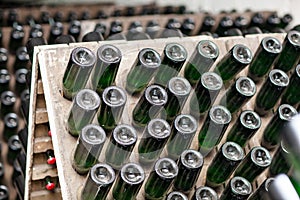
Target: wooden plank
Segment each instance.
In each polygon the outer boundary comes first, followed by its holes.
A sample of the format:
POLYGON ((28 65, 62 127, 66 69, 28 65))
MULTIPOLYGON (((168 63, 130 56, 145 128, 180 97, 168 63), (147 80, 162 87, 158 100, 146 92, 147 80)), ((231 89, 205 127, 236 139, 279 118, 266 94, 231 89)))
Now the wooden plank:
MULTIPOLYGON (((95 52, 99 46, 109 42, 92 43, 84 43, 61 46, 39 47, 40 52, 38 56, 41 69, 42 78, 44 85, 45 97, 49 115, 50 126, 53 133, 53 141, 54 149, 57 161, 58 172, 60 180, 63 199, 76 199, 76 195, 74 191, 82 187, 84 182, 85 176, 80 176, 75 172, 71 166, 71 154, 75 146, 77 140, 66 132, 66 121, 71 104, 71 102, 63 98, 60 93, 62 85, 61 83, 63 74, 68 61, 71 50, 78 46, 84 46, 95 52), (61 112, 63 110, 66 112, 61 112)), ((187 50, 190 57, 195 48, 196 44, 201 40, 206 39, 211 39, 213 38, 199 36, 199 37, 178 38, 158 39, 150 41, 141 41, 114 43, 121 51, 123 56, 117 76, 116 85, 124 88, 125 84, 126 76, 130 68, 133 64, 139 50, 145 47, 153 48, 161 54, 166 43, 171 42, 177 42, 183 45, 187 50)), ((213 40, 220 48, 220 55, 216 63, 221 59, 234 44, 241 43, 247 45, 254 53, 259 43, 258 37, 245 38, 241 37, 231 37, 229 38, 221 38, 213 40)), ((121 123, 131 123, 131 112, 139 97, 132 97, 128 95, 128 101, 125 107, 121 123)), ((196 185, 197 187, 205 183, 206 169, 210 162, 216 151, 213 151, 205 160, 204 166, 196 185)), ((137 144, 129 161, 137 161, 137 144)), ((255 98, 252 98, 250 102, 241 109, 253 109, 253 103, 255 98)), ((197 149, 197 136, 191 146, 197 149)), ((248 69, 246 68, 237 76, 246 75, 248 69)), ((204 118, 199 119, 199 126, 198 130, 201 128, 204 118)), ((225 87, 218 96, 219 99, 226 91, 225 87)), ((139 194, 138 199, 144 198, 142 189, 139 194)), ((282 38, 282 34, 275 34, 276 37, 282 38)), ((261 133, 257 135, 257 140, 260 140, 261 133)), ((230 126, 234 123, 237 116, 235 116, 230 126)), ((257 145, 259 143, 254 143, 249 146, 257 145)), ((264 122, 262 130, 266 124, 264 122)), ((188 112, 186 109, 182 112, 188 112)), ((103 161, 100 156, 100 162, 103 161)), ((225 141, 226 136, 222 139, 225 141)), ((218 104, 218 100, 214 104, 218 104)), ((181 76, 183 71, 180 71, 181 76)), ((161 155, 164 156, 165 152, 161 155)), ((149 171, 147 171, 147 176, 149 171)))
POLYGON ((49 121, 48 118, 48 114, 46 108, 38 108, 36 111, 36 117, 35 122, 36 124, 40 124, 45 123, 49 121))
POLYGON ((43 87, 43 85, 42 80, 38 80, 37 83, 37 94, 44 94, 43 87))
POLYGON ((57 176, 57 168, 51 165, 45 164, 38 164, 40 165, 35 165, 32 170, 32 179, 33 181, 36 180, 44 179, 47 176, 52 176, 50 177, 57 176))
POLYGON ((34 139, 34 147, 33 152, 36 153, 40 153, 45 152, 49 149, 52 149, 53 147, 52 143, 52 139, 49 137, 39 137, 34 139))

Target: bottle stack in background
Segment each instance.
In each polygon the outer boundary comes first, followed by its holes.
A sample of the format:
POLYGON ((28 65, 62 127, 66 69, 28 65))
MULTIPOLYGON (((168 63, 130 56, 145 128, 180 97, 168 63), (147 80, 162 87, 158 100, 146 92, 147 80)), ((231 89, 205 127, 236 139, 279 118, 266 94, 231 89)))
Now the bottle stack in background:
MULTIPOLYGON (((224 199, 263 199, 274 176, 280 173, 291 174, 290 165, 285 156, 288 152, 287 145, 279 141, 280 131, 297 112, 296 108, 299 103, 299 40, 300 36, 298 25, 290 32, 289 25, 293 18, 288 14, 281 16, 272 11, 259 12, 249 11, 238 13, 234 11, 217 14, 188 12, 183 5, 160 7, 153 5, 130 7, 120 7, 112 5, 75 5, 58 7, 6 8, 0 9, 1 124, 2 141, 1 184, 2 197, 23 199, 27 190, 30 199, 45 199, 61 198, 68 186, 60 186, 56 165, 55 152, 61 153, 52 146, 50 123, 46 103, 43 88, 39 66, 35 68, 34 86, 30 86, 31 64, 41 62, 33 59, 33 46, 114 40, 114 45, 102 43, 95 48, 95 43, 77 44, 70 48, 61 60, 69 60, 59 86, 63 97, 63 112, 70 112, 62 127, 57 127, 53 134, 60 134, 58 129, 68 130, 67 140, 78 140, 77 145, 70 146, 71 157, 69 163, 78 174, 88 174, 82 183, 78 195, 83 199, 105 199, 107 195, 116 199, 132 199, 136 198, 199 199, 209 196, 224 199), (274 37, 264 36, 255 52, 244 44, 236 44, 226 52, 218 46, 226 37, 266 33, 288 33, 283 42, 274 37), (157 39, 157 44, 137 50, 135 57, 117 43, 126 43, 129 48, 137 44, 129 41, 157 39), (137 60, 128 67, 120 85, 118 69, 124 68, 123 58, 137 60), (257 132, 261 135, 261 146, 255 147, 248 144, 257 132), (209 36, 195 43, 190 36, 209 36), (192 42, 195 49, 187 51, 185 45, 192 42), (269 177, 263 182, 258 178, 262 173, 269 177), (159 38, 168 38, 169 44, 159 42, 159 38), (186 43, 176 40, 171 37, 182 37, 186 43), (35 108, 29 116, 29 108, 33 103, 35 108), (26 157, 31 161, 26 172, 26 157), (29 104, 30 95, 34 96, 34 102, 29 104), (28 146, 28 131, 32 135, 28 146), (244 76, 235 76, 244 70, 244 76), (99 156, 102 164, 96 164, 99 156), (201 175, 207 179, 200 181, 201 175), (87 125, 93 122, 100 125, 87 125), (69 105, 73 98, 74 104, 69 105)), ((59 50, 60 46, 52 46, 59 50)))

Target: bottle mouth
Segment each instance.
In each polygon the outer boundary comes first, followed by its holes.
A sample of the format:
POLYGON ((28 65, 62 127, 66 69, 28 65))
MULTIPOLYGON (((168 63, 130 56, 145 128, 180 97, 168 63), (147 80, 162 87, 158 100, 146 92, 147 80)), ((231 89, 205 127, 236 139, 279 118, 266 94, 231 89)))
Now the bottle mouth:
POLYGON ((102 60, 103 60, 108 63, 116 63, 120 62, 121 58, 122 58, 121 51, 116 47, 112 45, 104 45, 100 47, 97 52, 98 53, 98 57, 102 60))
POLYGON ((249 64, 252 60, 252 54, 251 50, 247 47, 241 44, 238 44, 233 47, 233 55, 236 60, 243 64, 249 64))
POLYGON ((214 123, 223 125, 231 123, 230 122, 232 117, 230 112, 226 107, 218 105, 219 106, 214 106, 210 109, 209 114, 210 118, 214 123))
POLYGON ((78 92, 75 98, 78 105, 82 108, 86 110, 93 110, 97 109, 100 105, 100 98, 98 94, 92 90, 88 89, 83 89, 78 92))
POLYGON ((16 98, 13 92, 9 91, 5 91, 7 92, 3 92, 1 95, 1 102, 5 105, 11 105, 15 103, 16 102, 16 98))
POLYGON ((271 37, 267 37, 263 39, 262 42, 263 47, 267 52, 275 54, 279 54, 282 50, 282 46, 280 42, 275 38, 271 37))
POLYGON ((0 61, 3 62, 7 62, 8 58, 7 53, 6 51, 1 51, 0 49, 0 61))
POLYGON ((174 77, 170 79, 168 83, 168 88, 172 93, 176 95, 185 96, 189 94, 191 90, 191 86, 187 79, 186 79, 182 77, 174 77))
POLYGON ((295 30, 293 30, 289 32, 287 36, 288 39, 290 43, 298 47, 300 47, 300 32, 295 30))
POLYGON ((139 184, 143 182, 145 178, 145 174, 144 171, 141 166, 138 165, 134 163, 129 163, 125 165, 124 165, 121 170, 121 176, 124 181, 130 184, 134 184, 135 185, 139 184))
POLYGON ((21 83, 26 83, 26 76, 28 72, 28 70, 26 69, 19 69, 18 71, 17 69, 15 76, 16 76, 16 80, 17 82, 23 84, 21 83))
POLYGON ((123 125, 118 125, 113 131, 113 137, 116 142, 122 145, 127 146, 133 145, 137 140, 137 135, 136 131, 133 127, 128 125, 122 124, 123 125))
POLYGON ((206 88, 209 90, 213 90, 217 91, 221 89, 223 85, 223 82, 221 77, 217 74, 213 72, 205 72, 201 77, 201 84, 206 88))
POLYGON ((256 91, 256 86, 255 84, 250 78, 246 77, 241 77, 236 81, 236 85, 235 85, 238 92, 245 96, 249 96, 249 97, 254 95, 256 91))
POLYGON ((6 126, 10 128, 13 128, 18 127, 18 116, 14 113, 10 113, 6 115, 5 114, 4 121, 6 126))
POLYGON ((126 103, 127 97, 125 92, 122 88, 115 86, 109 86, 103 91, 102 98, 105 103, 111 107, 118 107, 124 105, 126 103))
POLYGON ((272 83, 277 86, 284 87, 286 87, 289 83, 289 78, 286 73, 280 70, 276 69, 272 70, 269 74, 269 78, 272 83))
POLYGON ((184 194, 180 192, 174 191, 172 192, 168 195, 167 200, 188 200, 187 196, 184 194))
POLYGON ((150 121, 147 126, 148 132, 152 137, 162 139, 167 138, 170 134, 171 130, 170 126, 168 122, 162 119, 154 119, 150 121))
POLYGON ((219 55, 219 49, 217 45, 213 42, 209 40, 203 40, 199 42, 197 46, 198 51, 200 55, 204 56, 206 58, 212 59, 216 59, 219 55))
POLYGON ((254 147, 251 152, 251 160, 257 165, 261 167, 267 167, 271 164, 271 160, 272 160, 271 156, 268 150, 262 147, 254 147))
POLYGON ((182 62, 186 60, 187 56, 187 52, 185 48, 181 45, 176 43, 169 43, 171 44, 167 44, 164 51, 165 51, 165 55, 171 60, 175 62, 182 62))
POLYGON ((216 191, 211 188, 206 186, 202 186, 196 190, 196 195, 197 199, 202 200, 218 200, 218 197, 216 191))
POLYGON ((271 183, 276 179, 271 177, 269 178, 265 181, 264 187, 266 192, 270 191, 269 190, 269 188, 271 184, 271 183))
POLYGON ((86 125, 82 130, 80 136, 84 140, 92 144, 100 144, 104 143, 106 139, 106 135, 104 130, 100 126, 92 124, 88 124, 90 125, 86 125))
POLYGON ((250 129, 256 129, 260 128, 261 124, 261 120, 260 116, 256 113, 252 111, 248 110, 241 112, 240 120, 243 125, 244 126, 250 129))
POLYGON ((296 109, 288 104, 282 104, 278 109, 279 116, 282 120, 289 121, 298 113, 296 109))
POLYGON ((156 50, 150 48, 146 48, 141 50, 138 57, 139 57, 139 60, 142 65, 151 68, 158 68, 161 64, 161 60, 160 56, 156 50))
POLYGON ((106 164, 95 164, 91 169, 91 177, 93 181, 100 185, 105 184, 107 185, 113 183, 115 179, 115 174, 114 170, 108 165, 106 164))
POLYGON ((175 119, 174 125, 176 129, 180 132, 184 134, 192 134, 196 132, 198 126, 197 123, 196 119, 193 116, 185 114, 180 114, 182 115, 178 115, 175 119))
POLYGON ((93 64, 94 66, 96 60, 95 56, 93 52, 87 48, 83 47, 76 47, 72 52, 72 59, 76 64, 81 66, 84 67, 93 67, 93 64))
POLYGON ((10 78, 10 76, 7 70, 0 70, 0 83, 5 83, 9 82, 10 78))
POLYGON ((191 150, 185 150, 181 155, 181 163, 188 168, 196 169, 202 167, 204 162, 203 157, 200 152, 196 151, 197 150, 193 150, 189 149, 191 150))
POLYGON ((239 161, 243 159, 244 157, 244 153, 242 147, 236 143, 232 142, 226 142, 222 147, 222 152, 225 157, 229 160, 235 161, 239 161))
POLYGON ((160 158, 162 159, 157 160, 155 164, 155 170, 156 172, 161 178, 166 179, 172 179, 178 175, 178 167, 176 163, 171 159, 167 158, 160 158))
POLYGON ((230 184, 233 194, 234 193, 238 195, 241 195, 246 196, 250 194, 251 194, 252 190, 252 188, 251 183, 244 178, 242 177, 235 177, 231 179, 230 184))
POLYGON ((145 96, 148 101, 154 105, 162 106, 163 105, 167 102, 168 98, 166 91, 161 87, 157 85, 150 85, 150 86, 146 88, 145 92, 145 96))

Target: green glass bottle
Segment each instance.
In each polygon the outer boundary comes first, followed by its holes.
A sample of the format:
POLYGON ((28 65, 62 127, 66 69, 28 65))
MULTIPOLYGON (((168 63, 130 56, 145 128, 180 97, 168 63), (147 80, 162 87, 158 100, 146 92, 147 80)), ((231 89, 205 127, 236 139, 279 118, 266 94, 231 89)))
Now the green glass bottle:
POLYGON ((175 179, 173 184, 173 188, 176 190, 181 191, 185 193, 189 193, 193 188, 198 178, 202 168, 204 161, 203 157, 200 152, 199 152, 195 150, 190 149, 183 151, 183 152, 178 160, 177 164, 179 169, 178 174, 178 175, 175 179))
POLYGON ((221 100, 220 104, 226 107, 231 113, 235 113, 236 112, 250 99, 255 95, 256 91, 256 86, 255 84, 250 78, 242 76, 243 77, 239 77, 236 81, 224 95, 221 100))
POLYGON ((157 160, 154 166, 154 168, 149 175, 144 187, 145 193, 145 198, 151 200, 160 200, 164 199, 173 182, 174 178, 178 175, 178 167, 176 163, 171 159, 167 158, 162 158, 158 160, 157 160))
POLYGON ((120 170, 121 168, 128 160, 136 143, 137 139, 137 133, 135 129, 131 126, 126 124, 121 124, 116 127, 113 131, 112 135, 106 149, 105 156, 106 163, 107 163, 115 169, 120 170))
POLYGON ((136 198, 145 179, 145 173, 142 167, 139 165, 135 163, 128 163, 123 166, 117 178, 114 186, 112 191, 113 197, 116 200, 136 200, 136 198))
POLYGON ((279 69, 285 72, 287 72, 294 68, 299 62, 300 58, 300 32, 295 30, 292 30, 288 32, 283 42, 282 46, 283 48, 281 53, 278 57, 274 64, 274 68, 277 69, 279 69))
POLYGON ((234 78, 234 76, 244 69, 252 60, 252 54, 251 50, 247 47, 241 44, 236 44, 217 64, 214 70, 214 72, 218 73, 220 75, 224 82, 226 82, 234 78))
POLYGON ((184 194, 180 192, 176 191, 174 191, 168 194, 166 200, 188 200, 188 197, 184 194))
POLYGON ((83 47, 78 47, 73 50, 72 50, 68 64, 66 70, 65 70, 62 82, 63 82, 63 96, 68 99, 71 100, 79 90, 83 89, 86 85, 87 81, 94 66, 96 61, 96 58, 94 54, 90 49, 83 47))
POLYGON ((244 148, 247 142, 258 130, 261 126, 261 119, 258 114, 253 111, 248 110, 244 110, 239 116, 236 123, 233 125, 228 134, 227 137, 226 141, 232 141, 238 144, 244 148))
POLYGON ((74 136, 78 136, 82 128, 88 124, 92 121, 99 107, 101 102, 100 98, 97 93, 89 89, 83 89, 78 92, 74 98, 73 101, 69 115, 67 121, 67 128, 70 134, 74 136))
POLYGON ((189 148, 191 144, 197 129, 198 125, 196 120, 193 116, 185 114, 181 114, 176 117, 173 123, 173 125, 171 129, 171 134, 166 146, 167 152, 168 157, 177 160, 180 155, 181 155, 183 151, 189 148))
POLYGON ((162 119, 155 118, 157 119, 152 119, 147 125, 147 126, 144 130, 142 138, 140 140, 138 148, 139 158, 139 162, 147 164, 152 163, 157 160, 161 153, 166 143, 169 138, 171 130, 171 128, 168 122, 162 119))
POLYGON ((192 198, 192 200, 219 200, 218 196, 215 190, 207 186, 202 186, 198 188, 197 187, 194 194, 192 198))
POLYGON ((159 54, 153 49, 149 48, 145 48, 140 51, 138 55, 138 58, 135 65, 131 68, 127 76, 126 81, 126 90, 129 94, 133 95, 140 92, 147 86, 150 81, 156 74, 158 69, 161 64, 161 59, 159 54))
POLYGON ((183 65, 184 64, 187 57, 187 52, 185 48, 181 45, 177 43, 170 43, 165 46, 163 58, 161 64, 155 77, 154 78, 154 83, 159 85, 166 86, 169 81, 172 77, 177 76, 183 65))
POLYGON ((274 181, 270 184, 269 189, 269 193, 270 197, 272 200, 293 199, 299 199, 299 185, 295 185, 293 178, 289 178, 286 174, 280 174, 275 177, 274 181))
POLYGON ((252 188, 251 183, 244 178, 242 177, 233 177, 229 182, 225 188, 220 198, 220 200, 246 200, 252 192, 252 188))
POLYGON ((264 77, 268 72, 271 68, 277 56, 281 53, 282 49, 282 46, 279 40, 273 37, 267 37, 263 38, 257 50, 256 51, 252 61, 249 66, 248 76, 253 80, 253 81, 258 82, 264 78, 264 77))
POLYGON ((93 165, 95 165, 98 160, 99 157, 106 139, 106 135, 105 132, 100 126, 92 124, 88 124, 90 125, 87 125, 82 129, 75 147, 72 163, 72 166, 78 174, 86 174, 93 165))
POLYGON ((219 186, 225 182, 231 175, 242 160, 244 157, 244 153, 242 147, 237 144, 233 142, 227 142, 222 145, 222 146, 207 169, 206 182, 207 186, 215 187, 219 186))
POLYGON ((166 113, 166 117, 167 121, 171 123, 175 118, 181 112, 190 93, 192 88, 188 80, 182 77, 172 77, 168 83, 166 90, 168 98, 168 100, 164 107, 164 109, 166 113))
POLYGON ((106 44, 97 49, 97 59, 96 64, 91 74, 89 85, 90 88, 97 91, 98 94, 102 93, 105 88, 112 85, 115 81, 115 80, 119 67, 122 57, 121 51, 115 46, 110 44, 106 44))
POLYGON ((217 45, 213 42, 209 40, 201 40, 197 45, 190 59, 187 63, 184 69, 184 76, 191 84, 193 86, 198 82, 202 74, 208 71, 212 66, 219 55, 219 49, 217 45))
POLYGON ((97 116, 99 125, 107 132, 110 132, 116 127, 122 116, 123 112, 127 99, 126 92, 122 88, 115 86, 110 86, 106 88, 105 88, 102 94, 102 103, 100 106, 97 116))
POLYGON ((157 85, 151 85, 146 88, 146 89, 143 95, 141 96, 133 110, 132 114, 133 124, 138 127, 144 127, 151 119, 155 118, 159 114, 161 110, 168 100, 167 92, 161 87, 157 85))
POLYGON ((109 165, 105 164, 99 164, 101 163, 94 165, 91 169, 87 177, 82 190, 81 193, 81 197, 80 195, 81 200, 95 200, 95 199, 99 200, 103 200, 107 199, 107 196, 114 182, 115 178, 115 173, 114 171, 109 165))
POLYGON ((235 172, 234 176, 241 176, 245 178, 250 182, 253 182, 256 178, 258 176, 268 167, 270 166, 272 159, 272 158, 268 150, 263 147, 258 146, 254 147, 253 147, 238 167, 235 172))
POLYGON ((223 106, 218 105, 212 107, 209 112, 198 135, 199 149, 199 150, 204 157, 220 142, 228 126, 232 119, 231 114, 228 109, 227 109, 223 106))
POLYGON ((282 97, 282 98, 281 102, 289 104, 293 106, 300 102, 300 91, 298 86, 300 85, 300 63, 298 66, 297 64, 295 71, 292 75, 290 79, 290 82, 282 97))
POLYGON ((261 145, 267 148, 268 149, 273 149, 279 144, 282 137, 281 132, 287 125, 288 123, 292 118, 294 116, 297 114, 297 110, 293 107, 287 104, 284 104, 280 105, 277 111, 269 122, 264 130, 263 135, 261 141, 261 145))
POLYGON ((251 195, 248 199, 249 200, 273 200, 270 198, 269 191, 269 187, 272 182, 273 180, 274 182, 274 178, 267 178, 251 195))
POLYGON ((281 173, 288 174, 288 173, 292 166, 288 159, 289 159, 289 152, 285 145, 284 141, 282 140, 279 147, 278 148, 274 154, 271 164, 269 168, 269 175, 273 177, 276 175, 281 174, 281 173))
POLYGON ((196 84, 194 92, 190 101, 190 112, 193 116, 198 117, 209 109, 214 102, 220 91, 223 86, 223 82, 221 77, 217 74, 213 72, 206 72, 201 76, 201 80, 196 84))
POLYGON ((269 74, 269 76, 262 86, 256 97, 254 110, 261 116, 268 114, 268 113, 275 105, 279 99, 285 88, 288 86, 289 82, 289 78, 286 73, 280 70, 276 69, 273 69, 269 74))

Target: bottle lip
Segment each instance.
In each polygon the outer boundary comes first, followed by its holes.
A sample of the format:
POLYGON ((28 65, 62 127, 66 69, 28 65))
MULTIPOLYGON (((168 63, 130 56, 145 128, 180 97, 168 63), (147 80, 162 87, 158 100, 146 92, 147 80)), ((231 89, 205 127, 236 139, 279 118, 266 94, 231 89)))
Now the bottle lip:
POLYGON ((79 106, 84 109, 90 111, 95 110, 100 106, 101 100, 99 96, 95 91, 88 89, 82 89, 77 93, 75 97, 75 101, 78 105, 79 106))
POLYGON ((19 119, 17 115, 18 114, 13 113, 9 113, 5 115, 4 118, 5 126, 6 126, 10 128, 14 128, 18 127, 19 121, 18 123, 19 119), (9 123, 6 123, 7 122, 9 123))
POLYGON ((200 186, 200 187, 196 189, 195 196, 198 197, 199 195, 200 199, 199 200, 203 199, 202 198, 201 193, 204 191, 206 191, 206 195, 208 193, 210 194, 208 195, 211 199, 212 200, 218 200, 218 196, 215 190, 210 187, 206 186, 200 186))
POLYGON ((221 89, 223 86, 223 81, 221 77, 217 74, 214 72, 205 72, 201 77, 201 83, 206 89, 211 90, 217 91, 221 89))
POLYGON ((108 185, 114 182, 116 176, 114 171, 112 167, 107 164, 98 163, 93 166, 90 171, 90 175, 93 181, 97 184, 101 186, 102 184, 108 185), (96 173, 101 173, 103 174, 98 174, 96 173), (104 171, 101 171, 102 170, 104 171), (104 176, 101 176, 102 175, 104 176))
POLYGON ((6 69, 1 69, 0 72, 0 83, 9 83, 9 82, 11 78, 10 74, 9 73, 6 69))
POLYGON ((147 126, 147 131, 149 135, 155 138, 162 139, 164 139, 170 136, 171 130, 171 128, 169 124, 166 120, 162 119, 155 118, 150 121, 147 126), (158 129, 157 128, 153 128, 156 124, 160 127, 159 131, 154 131, 158 129), (163 128, 163 132, 162 130, 163 128))
POLYGON ((236 90, 240 93, 245 96, 251 97, 252 96, 256 93, 256 86, 252 79, 248 78, 250 77, 241 76, 243 77, 239 77, 235 84, 236 90))
POLYGON ((230 160, 231 161, 239 161, 243 159, 244 157, 244 152, 241 146, 234 142, 227 142, 222 145, 222 153, 226 159, 230 160))
MULTIPOLYGON (((151 68, 158 68, 161 64, 161 59, 159 53, 155 50, 151 48, 145 48, 143 49, 139 52, 139 53, 138 57, 139 61, 144 67, 151 68), (152 64, 147 63, 147 62, 143 56, 148 52, 150 52, 154 55, 152 55, 155 60, 154 61, 156 62, 152 62, 152 64)), ((152 59, 151 61, 153 61, 152 59)))
POLYGON ((71 54, 72 61, 77 65, 84 68, 92 68, 94 65, 96 61, 96 58, 93 52, 89 49, 85 47, 78 47, 74 49, 73 50, 71 54))
POLYGON ((144 181, 145 177, 145 173, 142 167, 139 165, 135 163, 126 163, 121 169, 120 175, 121 175, 123 181, 124 181, 129 184, 133 185, 137 185, 142 183, 144 181), (128 170, 133 170, 130 172, 128 172, 128 170), (130 173, 128 176, 125 174, 130 173), (132 177, 129 176, 132 175, 132 177))
POLYGON ((263 147, 259 146, 258 146, 251 148, 251 159, 254 164, 261 167, 267 167, 271 164, 272 158, 268 150, 263 147), (258 154, 260 155, 257 155, 258 154))
POLYGON ((20 150, 22 147, 22 145, 18 135, 15 135, 11 136, 8 140, 8 144, 9 148, 15 151, 20 150))
POLYGON ((170 79, 168 83, 168 88, 171 92, 177 96, 186 96, 190 93, 192 88, 188 80, 183 77, 174 77, 170 79))
POLYGON ((106 134, 102 127, 98 125, 93 124, 89 124, 84 127, 83 127, 79 136, 82 140, 89 143, 90 144, 95 145, 102 144, 105 142, 106 138, 106 134))
POLYGON ((1 197, 8 197, 9 196, 9 192, 8 187, 4 185, 0 185, 1 197))
POLYGON ((219 55, 219 49, 217 45, 213 42, 209 40, 201 40, 197 45, 197 52, 201 55, 206 58, 212 59, 216 59, 219 55))
POLYGON ((240 121, 243 125, 244 126, 250 129, 259 129, 261 126, 261 119, 259 115, 255 112, 250 110, 246 110, 242 112, 240 116, 240 121))
POLYGON ((175 178, 178 174, 178 167, 177 165, 172 159, 168 158, 162 158, 158 160, 157 160, 155 164, 154 169, 157 175, 163 179, 171 179, 175 178), (166 169, 166 171, 161 170, 163 169, 166 169), (165 168, 168 167, 167 169, 165 168))
POLYGON ((274 69, 270 71, 269 75, 269 79, 271 82, 272 83, 277 86, 284 87, 288 86, 289 82, 289 78, 287 74, 281 70, 277 69, 274 69), (278 77, 279 76, 281 77, 278 77))
POLYGON ((299 77, 300 79, 300 65, 299 63, 296 67, 295 72, 298 78, 299 77))
POLYGON ((204 160, 204 159, 201 153, 197 151, 192 149, 184 150, 180 157, 180 160, 183 165, 189 169, 197 169, 203 166, 204 160))
POLYGON ((270 53, 277 54, 279 54, 282 50, 282 45, 279 40, 273 37, 265 37, 262 41, 262 43, 264 50, 270 53))
POLYGON ((122 55, 120 49, 113 45, 107 44, 104 45, 98 48, 97 53, 99 59, 104 61, 109 64, 114 63, 119 63, 121 61, 122 57, 122 55), (108 58, 105 54, 103 54, 107 52, 105 51, 110 51, 111 54, 108 58))
POLYGON ((181 114, 176 117, 174 122, 174 126, 176 129, 178 131, 183 134, 191 134, 195 133, 198 127, 197 121, 196 120, 192 115, 186 114, 181 114))
POLYGON ((182 62, 186 60, 187 56, 187 50, 181 45, 177 43, 168 43, 165 47, 164 52, 167 57, 174 62, 182 62))
POLYGON ((225 107, 220 105, 216 105, 211 108, 209 112, 209 116, 210 118, 214 123, 222 125, 229 124, 232 118, 230 111, 225 107))
POLYGON ((125 146, 129 146, 135 144, 135 143, 137 140, 137 134, 136 129, 129 125, 125 124, 119 124, 113 131, 113 138, 117 143, 122 145, 125 146), (124 134, 120 136, 120 133, 124 134), (120 137, 123 136, 124 138, 120 137))
POLYGON ((188 197, 184 194, 180 192, 176 191, 172 191, 174 192, 169 193, 167 197, 167 200, 174 200, 178 199, 183 200, 188 200, 188 197))
POLYGON ((246 46, 241 44, 236 44, 232 49, 232 54, 235 59, 239 62, 243 64, 249 64, 252 60, 252 53, 250 49, 246 46))
POLYGON ((266 192, 269 192, 269 188, 271 183, 276 179, 272 177, 270 177, 266 179, 263 186, 266 192))
POLYGON ((125 105, 126 101, 127 101, 127 97, 126 93, 122 88, 115 86, 110 86, 106 88, 105 88, 102 94, 102 99, 105 104, 111 107, 119 107, 125 105), (115 100, 112 100, 108 98, 108 95, 111 95, 112 92, 115 92, 115 100))
POLYGON ((278 112, 280 119, 287 121, 290 121, 294 116, 298 114, 297 110, 292 106, 288 104, 283 104, 279 106, 278 111, 278 112))
POLYGON ((6 105, 11 105, 16 102, 16 98, 15 94, 11 91, 4 91, 3 93, 2 91, 1 98, 1 102, 5 104, 6 105))
POLYGON ((151 85, 147 87, 145 91, 145 97, 147 100, 149 102, 154 105, 161 106, 162 106, 167 102, 168 98, 166 91, 161 86, 157 85, 151 85), (155 89, 158 90, 159 94, 161 98, 156 99, 158 100, 153 100, 150 93, 150 92, 155 89))
POLYGON ((288 40, 291 44, 295 46, 300 47, 300 32, 295 30, 292 30, 288 32, 287 36, 288 40))
POLYGON ((22 69, 18 69, 15 73, 16 79, 17 82, 22 84, 25 83, 26 83, 26 76, 28 72, 28 70, 24 68, 20 68, 22 69))
POLYGON ((252 191, 252 187, 250 182, 246 179, 242 177, 236 176, 237 177, 233 177, 230 181, 230 186, 233 193, 237 195, 243 195, 248 196, 252 191), (239 183, 237 186, 237 181, 239 181, 239 183), (243 188, 240 188, 241 187, 243 188), (240 190, 241 189, 243 190, 240 190))

